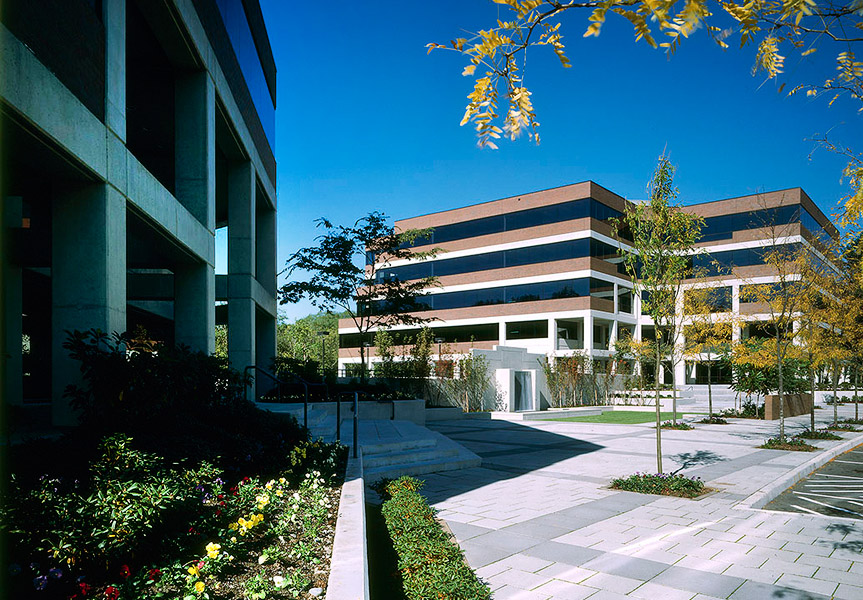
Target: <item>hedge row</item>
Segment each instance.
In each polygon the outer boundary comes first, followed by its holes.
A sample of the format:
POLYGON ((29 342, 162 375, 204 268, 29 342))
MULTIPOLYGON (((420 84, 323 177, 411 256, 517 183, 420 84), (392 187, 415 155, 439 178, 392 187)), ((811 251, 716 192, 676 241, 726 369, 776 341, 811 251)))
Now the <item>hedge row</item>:
POLYGON ((465 562, 461 550, 449 537, 435 517, 435 511, 418 492, 423 482, 407 476, 386 483, 379 489, 386 500, 381 509, 398 558, 398 567, 402 576, 405 595, 410 600, 487 600, 492 597, 490 590, 476 575, 465 562))

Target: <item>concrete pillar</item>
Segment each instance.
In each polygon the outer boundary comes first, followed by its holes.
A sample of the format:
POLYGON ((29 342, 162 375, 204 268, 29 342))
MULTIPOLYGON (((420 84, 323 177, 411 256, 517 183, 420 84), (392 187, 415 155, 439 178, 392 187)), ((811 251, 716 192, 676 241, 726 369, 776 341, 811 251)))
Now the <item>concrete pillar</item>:
POLYGON ((0 240, 4 240, 0 254, 3 258, 0 284, 2 325, 0 327, 3 344, 0 348, 0 356, 3 360, 2 379, 2 397, 10 405, 19 405, 23 403, 23 374, 22 333, 23 293, 22 270, 20 266, 12 264, 8 252, 10 240, 9 235, 10 230, 22 227, 22 199, 18 197, 7 197, 3 199, 0 240))
POLYGON ((175 197, 210 231, 215 233, 215 96, 214 85, 207 72, 202 71, 181 74, 175 80, 175 197))
POLYGON ((105 29, 105 60, 106 64, 105 77, 106 90, 105 105, 105 124, 121 141, 126 142, 126 0, 103 0, 102 6, 105 29))
MULTIPOLYGON (((732 284, 732 314, 735 319, 740 317, 740 282, 732 284)), ((731 337, 732 335, 732 343, 736 344, 740 341, 741 335, 741 328, 736 324, 732 324, 731 337)))
POLYGON ((498 341, 499 345, 505 345, 506 339, 506 325, 505 321, 500 321, 498 324, 499 329, 499 333, 498 335, 499 339, 498 341))
MULTIPOLYGON (((254 273, 257 280, 270 296, 275 297, 277 286, 276 250, 277 246, 276 211, 268 207, 257 211, 255 226, 255 242, 254 273)), ((253 210, 255 205, 253 196, 253 210)))
POLYGON ((584 317, 583 333, 584 343, 584 349, 588 357, 593 357, 593 324, 594 318, 591 313, 587 313, 584 317))
POLYGON ((548 344, 549 350, 545 353, 548 354, 555 353, 557 350, 557 328, 556 319, 550 318, 548 321, 548 344))
MULTIPOLYGON (((175 195, 180 203, 211 232, 215 235, 215 94, 213 81, 205 71, 181 73, 175 80, 175 195)), ((215 274, 213 265, 205 263, 182 263, 175 266, 175 300, 174 313, 176 342, 188 345, 195 350, 211 353, 215 350, 215 274)))
POLYGON ((277 325, 276 318, 262 310, 256 311, 255 334, 255 344, 256 364, 260 367, 270 371, 272 362, 276 355, 276 337, 277 325))
POLYGON ((236 369, 241 370, 250 365, 255 365, 256 337, 255 303, 252 297, 252 286, 256 265, 255 236, 256 230, 255 185, 255 170, 250 162, 232 164, 228 174, 228 354, 231 365, 236 369))
POLYGON ((618 297, 619 291, 619 286, 616 282, 613 285, 613 296, 614 314, 617 314, 619 311, 618 297))
POLYGON ((212 354, 215 350, 215 273, 213 265, 205 263, 185 263, 174 266, 174 312, 175 340, 177 344, 185 344, 194 350, 212 354))
POLYGON ((80 379, 79 363, 68 358, 68 353, 62 346, 66 338, 65 330, 85 330, 96 328, 108 333, 124 332, 126 328, 126 200, 118 191, 104 184, 82 184, 64 191, 53 199, 52 232, 52 333, 53 395, 52 416, 55 425, 73 425, 78 421, 63 395, 67 385, 80 379))

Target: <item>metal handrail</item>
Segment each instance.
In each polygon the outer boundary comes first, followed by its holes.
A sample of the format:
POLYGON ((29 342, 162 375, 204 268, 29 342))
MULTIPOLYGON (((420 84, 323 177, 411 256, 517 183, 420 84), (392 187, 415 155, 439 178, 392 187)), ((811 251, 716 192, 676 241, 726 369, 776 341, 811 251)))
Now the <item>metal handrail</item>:
MULTIPOLYGON (((308 428, 308 416, 309 388, 312 386, 321 386, 325 388, 326 397, 329 398, 329 389, 326 383, 308 383, 297 375, 291 374, 294 379, 304 387, 304 404, 303 409, 304 427, 308 428)), ((281 386, 290 383, 284 381, 262 368, 255 365, 250 365, 244 368, 244 374, 248 380, 249 370, 254 370, 262 373, 276 383, 277 395, 278 402, 281 402, 281 386)), ((248 384, 245 388, 246 401, 248 399, 248 391, 249 387, 248 384)))

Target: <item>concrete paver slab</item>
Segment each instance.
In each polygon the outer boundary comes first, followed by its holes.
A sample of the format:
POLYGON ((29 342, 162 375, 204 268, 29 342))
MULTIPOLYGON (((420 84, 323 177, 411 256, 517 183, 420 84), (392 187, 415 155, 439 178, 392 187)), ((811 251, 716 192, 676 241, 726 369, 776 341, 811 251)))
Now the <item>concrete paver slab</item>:
MULTIPOLYGON (((607 488, 610 478, 638 471, 653 472, 655 439, 650 427, 554 422, 502 422, 465 420, 429 425, 484 457, 482 467, 426 476, 425 492, 431 503, 442 508, 441 518, 465 522, 452 528, 470 564, 495 583, 495 598, 588 598, 598 600, 629 598, 714 600, 719 598, 800 600, 821 598, 831 584, 838 598, 863 598, 855 581, 863 582, 863 529, 840 519, 754 510, 746 503, 813 456, 800 453, 761 450, 754 447, 775 433, 777 423, 733 421, 731 425, 705 427, 662 437, 665 463, 689 476, 699 476, 719 492, 694 500, 619 492, 607 488)), ((808 426, 808 415, 787 420, 788 429, 808 426)), ((844 442, 818 442, 828 449, 844 442)))

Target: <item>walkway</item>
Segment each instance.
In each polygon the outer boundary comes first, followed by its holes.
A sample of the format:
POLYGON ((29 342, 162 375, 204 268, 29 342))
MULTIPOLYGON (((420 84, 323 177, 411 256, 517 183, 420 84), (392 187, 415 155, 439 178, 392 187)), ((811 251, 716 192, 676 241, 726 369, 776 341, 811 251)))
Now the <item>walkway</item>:
MULTIPOLYGON (((513 422, 466 419, 429 424, 482 457, 482 467, 425 476, 424 492, 457 537, 470 564, 493 586, 495 600, 560 600, 646 598, 660 600, 730 598, 736 600, 778 598, 793 600, 828 598, 863 599, 863 523, 821 516, 752 510, 740 506, 747 497, 812 458, 814 454, 761 450, 754 447, 776 431, 776 423, 740 420, 731 425, 697 425, 694 431, 663 431, 664 469, 700 477, 717 492, 697 500, 660 497, 609 490, 611 477, 655 469, 655 436, 650 425, 608 425, 552 422, 513 422)), ((787 420, 791 431, 807 426, 808 416, 787 420)), ((843 442, 817 442, 825 449, 843 442)), ((819 410, 819 420, 826 421, 829 415, 819 410)), ((843 434, 846 438, 863 437, 859 434, 843 434)), ((854 409, 842 408, 843 417, 854 409)))

